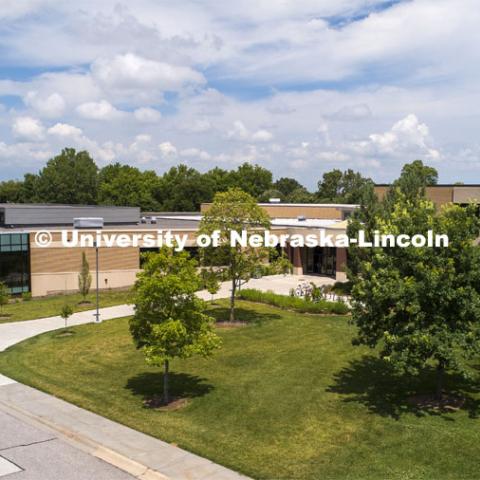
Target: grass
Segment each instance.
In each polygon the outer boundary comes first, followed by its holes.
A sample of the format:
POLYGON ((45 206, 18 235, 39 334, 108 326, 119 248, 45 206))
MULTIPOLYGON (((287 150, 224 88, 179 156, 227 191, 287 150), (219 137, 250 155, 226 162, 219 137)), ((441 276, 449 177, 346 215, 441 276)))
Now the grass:
MULTIPOLYGON (((189 399, 186 407, 176 411, 161 411, 144 408, 144 400, 161 391, 162 377, 159 369, 147 366, 140 352, 134 349, 128 330, 128 318, 70 328, 75 335, 64 336, 51 332, 23 342, 0 355, 0 372, 16 379, 134 428, 178 445, 255 478, 282 479, 416 479, 477 479, 480 465, 480 421, 477 417, 480 400, 478 385, 449 375, 446 385, 469 397, 464 409, 449 413, 417 410, 405 400, 412 393, 431 392, 434 387, 434 372, 427 371, 420 379, 395 378, 386 366, 365 348, 350 346, 353 328, 344 317, 330 317, 298 314, 264 305, 238 301, 238 318, 251 324, 247 327, 218 331, 223 339, 223 349, 212 359, 194 358, 172 362, 172 394, 189 399)), ((227 303, 222 301, 212 308, 218 320, 227 314, 227 303)))
MULTIPOLYGON (((60 314, 60 310, 66 303, 70 304, 75 312, 81 311, 90 310, 95 308, 96 296, 95 292, 91 292, 87 297, 87 301, 92 303, 85 305, 78 304, 84 299, 79 293, 75 294, 58 295, 36 298, 26 301, 21 300, 17 303, 10 303, 3 307, 0 317, 0 323, 13 322, 53 316, 60 314), (2 314, 8 315, 2 318, 2 314)), ((128 303, 129 295, 129 291, 123 290, 104 291, 99 293, 100 307, 106 307, 128 303)))

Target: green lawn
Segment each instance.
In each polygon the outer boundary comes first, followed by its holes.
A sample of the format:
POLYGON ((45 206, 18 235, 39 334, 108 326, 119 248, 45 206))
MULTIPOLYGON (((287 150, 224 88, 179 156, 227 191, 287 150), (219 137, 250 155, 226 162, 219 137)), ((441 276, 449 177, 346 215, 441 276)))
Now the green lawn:
MULTIPOLYGON (((87 296, 87 300, 92 303, 85 305, 78 305, 83 299, 80 294, 57 295, 45 297, 34 298, 29 301, 25 301, 19 300, 18 303, 10 303, 3 307, 2 313, 0 313, 0 323, 13 322, 53 316, 59 315, 62 307, 66 302, 70 304, 75 312, 80 311, 95 309, 96 295, 93 291, 87 296), (2 314, 9 314, 3 318, 2 314)), ((129 291, 123 290, 100 291, 100 307, 106 307, 128 303, 129 299, 129 291)))
MULTIPOLYGON (((470 398, 463 409, 453 413, 418 411, 405 400, 413 392, 430 392, 433 388, 433 375, 430 371, 417 381, 394 378, 384 364, 375 358, 370 350, 350 346, 353 328, 344 317, 325 317, 297 314, 262 305, 239 302, 241 318, 251 322, 248 327, 218 330, 224 341, 222 350, 211 360, 195 358, 172 362, 173 394, 191 399, 185 408, 168 412, 143 408, 143 400, 161 390, 162 377, 158 369, 146 366, 141 353, 134 349, 128 330, 128 320, 123 319, 75 327, 75 336, 59 336, 55 332, 42 335, 18 345, 0 355, 0 372, 132 427, 180 446, 255 478, 336 479, 478 479, 480 470, 480 420, 476 417, 480 402, 478 384, 466 382, 454 377, 448 377, 448 387, 461 391, 470 398)), ((225 318, 227 312, 222 306, 215 309, 218 318, 225 318)))

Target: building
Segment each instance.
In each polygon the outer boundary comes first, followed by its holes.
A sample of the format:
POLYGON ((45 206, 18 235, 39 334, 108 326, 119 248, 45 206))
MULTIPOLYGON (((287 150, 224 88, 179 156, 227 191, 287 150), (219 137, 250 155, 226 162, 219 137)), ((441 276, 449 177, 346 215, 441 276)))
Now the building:
MULTIPOLYGON (((186 249, 194 250, 201 214, 208 208, 208 204, 202 206, 201 212, 191 213, 150 213, 142 217, 138 208, 120 207, 54 205, 0 204, 0 281, 5 282, 13 294, 31 292, 33 297, 78 290, 78 276, 81 266, 82 252, 86 253, 92 275, 92 288, 96 288, 95 274, 96 251, 92 243, 83 246, 65 247, 62 242, 62 236, 71 234, 75 218, 93 218, 102 217, 104 221, 103 234, 128 237, 131 241, 135 236, 157 235, 158 231, 169 232, 186 237, 186 249), (40 246, 36 240, 46 232, 50 235, 48 245, 40 246)), ((321 228, 332 234, 345 233, 347 216, 354 210, 355 205, 261 204, 272 218, 272 232, 283 234, 317 232, 321 228)), ((140 269, 141 253, 157 249, 140 240, 136 246, 120 247, 99 246, 99 288, 106 289, 127 287, 132 285, 140 269)), ((339 280, 345 280, 346 249, 324 248, 293 248, 288 245, 285 250, 294 266, 294 272, 298 274, 306 273, 331 276, 339 280)), ((81 229, 82 234, 94 237, 96 229, 81 229)))
MULTIPOLYGON (((30 291, 34 297, 78 290, 78 276, 81 266, 82 252, 86 253, 92 275, 92 288, 96 288, 95 279, 96 252, 93 244, 68 248, 62 245, 62 235, 72 231, 75 218, 103 217, 104 221, 103 233, 131 238, 135 236, 158 235, 158 231, 167 232, 186 237, 185 248, 192 251, 196 248, 196 238, 202 214, 209 209, 209 204, 201 205, 201 212, 183 213, 149 212, 142 215, 136 207, 120 207, 53 205, 0 204, 0 281, 5 282, 14 295, 30 291), (51 240, 47 246, 38 246, 35 236, 44 231, 51 232, 51 240)), ((341 204, 297 204, 264 203, 260 204, 272 218, 272 234, 316 234, 322 228, 327 235, 335 236, 346 233, 348 217, 357 206, 341 204)), ((141 267, 141 253, 158 249, 140 240, 136 246, 120 247, 99 246, 99 288, 104 289, 128 287, 133 284, 141 267)), ((293 265, 295 274, 311 274, 328 276, 340 281, 346 280, 347 249, 330 247, 293 247, 288 243, 284 251, 293 265)), ((480 185, 440 185, 427 188, 427 195, 438 205, 450 202, 464 204, 473 201, 480 203, 480 185)), ((379 185, 375 187, 379 196, 383 196, 389 186, 379 185)), ((82 233, 94 235, 96 229, 82 229, 82 233)))

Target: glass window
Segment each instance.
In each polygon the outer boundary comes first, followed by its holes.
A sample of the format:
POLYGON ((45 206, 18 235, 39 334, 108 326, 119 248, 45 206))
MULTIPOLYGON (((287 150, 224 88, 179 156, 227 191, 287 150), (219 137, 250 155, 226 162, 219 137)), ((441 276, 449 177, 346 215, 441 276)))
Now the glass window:
POLYGON ((5 283, 12 293, 16 294, 30 291, 30 261, 28 243, 28 234, 3 234, 0 237, 0 281, 5 283), (26 239, 26 243, 22 245, 25 235, 26 239), (11 241, 13 236, 14 243, 11 241))

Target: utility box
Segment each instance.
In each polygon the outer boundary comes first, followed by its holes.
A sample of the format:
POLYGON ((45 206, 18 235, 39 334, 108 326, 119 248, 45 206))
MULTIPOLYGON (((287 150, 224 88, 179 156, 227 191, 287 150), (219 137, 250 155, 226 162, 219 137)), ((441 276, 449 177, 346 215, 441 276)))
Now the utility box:
POLYGON ((81 217, 79 218, 74 218, 73 224, 75 229, 99 229, 103 228, 104 224, 104 219, 100 217, 81 217))

